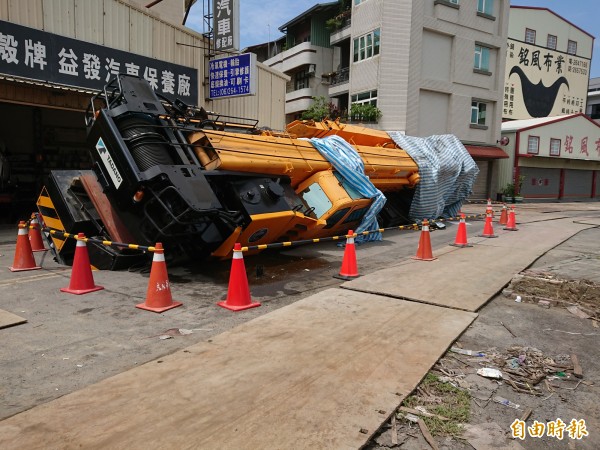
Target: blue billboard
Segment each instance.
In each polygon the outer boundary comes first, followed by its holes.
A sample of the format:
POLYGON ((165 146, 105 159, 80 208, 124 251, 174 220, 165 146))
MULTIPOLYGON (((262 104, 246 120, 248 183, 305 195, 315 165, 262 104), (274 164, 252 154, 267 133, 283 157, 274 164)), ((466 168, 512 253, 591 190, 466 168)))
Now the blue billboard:
POLYGON ((252 53, 245 53, 245 54, 216 58, 209 61, 209 79, 210 83, 209 96, 212 99, 250 95, 255 95, 256 91, 256 55, 252 53))

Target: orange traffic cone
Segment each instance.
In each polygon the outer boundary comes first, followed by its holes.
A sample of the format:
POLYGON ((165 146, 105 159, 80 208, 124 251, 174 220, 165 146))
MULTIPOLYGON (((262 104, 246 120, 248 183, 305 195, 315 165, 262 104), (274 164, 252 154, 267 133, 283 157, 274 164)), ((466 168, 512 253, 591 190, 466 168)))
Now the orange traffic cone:
POLYGON ((339 274, 333 277, 345 280, 349 280, 358 277, 359 275, 357 268, 356 249, 355 250, 354 231, 349 229, 348 232, 342 264, 339 274))
POLYGON ((505 203, 504 203, 502 207, 501 216, 500 214, 499 222, 497 222, 501 225, 506 225, 507 223, 507 207, 505 203))
POLYGON ((432 252, 430 237, 429 227, 429 223, 427 219, 424 219, 422 223, 422 230, 418 246, 417 252, 413 259, 425 261, 432 261, 438 258, 433 257, 432 252))
POLYGON ((79 295, 104 289, 104 287, 95 285, 91 269, 87 247, 85 240, 85 236, 83 233, 79 233, 77 237, 77 241, 73 263, 70 282, 69 286, 65 288, 61 288, 60 291, 73 294, 79 295))
POLYGON ((503 230, 513 231, 517 231, 518 229, 516 226, 516 221, 515 210, 514 206, 510 206, 512 207, 508 213, 508 220, 506 226, 503 230))
POLYGON ((238 311, 260 306, 260 302, 252 302, 250 294, 246 272, 240 243, 235 243, 233 251, 232 264, 229 281, 228 291, 226 300, 216 303, 222 307, 234 311, 238 311))
POLYGON ((13 272, 41 269, 41 267, 36 265, 28 235, 27 226, 25 221, 20 221, 18 227, 19 227, 13 264, 9 269, 13 272))
POLYGON ((136 304, 137 308, 143 309, 159 313, 182 305, 182 302, 173 302, 170 287, 162 243, 156 243, 151 269, 147 291, 145 303, 136 304))
POLYGON ((28 234, 31 247, 33 252, 48 251, 44 246, 43 239, 41 233, 41 228, 36 215, 33 213, 31 220, 28 234))
POLYGON ((493 207, 492 205, 490 197, 489 199, 488 197, 486 209, 486 215, 488 211, 489 212, 490 212, 493 219, 494 215, 493 207))
POLYGON ((479 235, 479 237, 491 238, 495 238, 499 236, 495 235, 494 236, 493 224, 493 220, 490 211, 486 212, 486 218, 484 227, 483 234, 479 235))
POLYGON ((473 246, 467 242, 467 235, 465 217, 465 213, 460 213, 461 218, 460 219, 456 236, 455 241, 451 246, 462 247, 460 248, 469 247, 473 246))

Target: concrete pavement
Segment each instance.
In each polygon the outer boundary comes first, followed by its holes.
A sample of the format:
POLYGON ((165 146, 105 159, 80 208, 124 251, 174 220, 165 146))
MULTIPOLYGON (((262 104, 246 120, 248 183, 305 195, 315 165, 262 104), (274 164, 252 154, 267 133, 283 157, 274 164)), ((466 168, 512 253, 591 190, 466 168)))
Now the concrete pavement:
MULTIPOLYGON (((469 283, 465 273, 464 266, 451 260, 451 255, 459 255, 467 254, 468 251, 473 250, 471 264, 475 267, 490 267, 491 261, 489 252, 491 247, 498 245, 499 239, 503 238, 502 245, 506 248, 511 248, 516 251, 503 252, 503 263, 501 268, 496 267, 494 274, 497 275, 498 270, 502 270, 502 276, 509 279, 515 272, 515 268, 522 267, 526 267, 530 264, 545 251, 544 249, 553 245, 550 241, 544 242, 542 246, 538 245, 538 241, 547 241, 547 239, 542 237, 544 233, 549 233, 551 237, 555 238, 559 241, 565 237, 561 234, 560 240, 557 235, 549 232, 548 221, 555 222, 566 216, 571 216, 568 227, 571 231, 564 231, 560 226, 560 233, 575 233, 581 227, 587 228, 594 226, 594 221, 598 216, 598 209, 586 204, 576 204, 573 206, 565 207, 561 203, 555 211, 552 206, 523 205, 518 216, 518 221, 524 225, 522 229, 507 236, 501 236, 498 240, 494 239, 494 243, 477 243, 475 247, 481 247, 481 252, 478 248, 466 249, 448 252, 447 242, 440 246, 438 245, 434 246, 434 254, 439 254, 439 260, 427 269, 419 270, 418 274, 412 273, 405 277, 406 280, 413 280, 426 289, 435 282, 442 276, 449 280, 462 280, 461 286, 463 290, 468 290, 469 283), (531 253, 526 253, 516 250, 521 250, 529 244, 528 243, 536 243, 535 252, 531 253), (590 224, 581 225, 571 228, 572 219, 576 219, 580 222, 587 222, 590 224), (514 239, 514 244, 511 246, 508 242, 509 239, 514 239), (434 265, 436 270, 433 270, 434 265)), ((0 423, 0 443, 4 439, 4 446, 8 448, 17 443, 9 436, 15 436, 15 431, 22 432, 26 430, 32 433, 30 436, 35 438, 37 432, 48 433, 58 433, 60 428, 47 428, 43 427, 36 430, 35 423, 41 423, 40 409, 36 408, 24 414, 17 415, 12 418, 0 423)), ((46 295, 50 301, 61 302, 62 306, 68 305, 67 309, 63 308, 62 313, 65 319, 69 319, 69 314, 74 315, 76 319, 77 317, 87 313, 79 313, 76 308, 81 307, 82 303, 87 303, 89 300, 78 301, 70 299, 64 300, 60 297, 56 298, 54 294, 48 292, 46 295)), ((112 293, 117 297, 123 298, 122 294, 128 290, 131 292, 135 291, 135 286, 128 286, 131 277, 121 278, 121 274, 109 274, 99 273, 99 278, 103 278, 111 282, 122 280, 119 288, 113 290, 112 293)), ((412 380, 413 387, 418 383, 419 375, 424 375, 428 369, 428 367, 420 367, 418 374, 409 376, 405 373, 403 373, 401 368, 404 367, 408 370, 411 365, 408 360, 404 361, 396 360, 394 367, 394 375, 400 379, 405 378, 412 380)), ((431 263, 420 262, 408 263, 408 256, 399 259, 396 266, 388 270, 395 270, 395 274, 389 273, 387 278, 392 277, 399 279, 403 276, 403 272, 409 267, 417 264, 423 267, 431 263)), ((85 397, 87 391, 81 391, 81 394, 74 394, 74 396, 68 396, 55 402, 48 403, 42 410, 47 411, 53 408, 60 408, 61 402, 69 402, 74 398, 76 403, 69 403, 74 407, 72 411, 79 414, 81 410, 77 408, 77 398, 81 398, 85 397)), ((424 330, 431 329, 435 329, 435 324, 432 324, 431 319, 426 316, 421 317, 413 315, 406 316, 419 327, 424 330), (423 322, 416 320, 421 318, 423 322)), ((133 314, 127 313, 126 317, 136 324, 130 324, 126 330, 130 333, 138 333, 143 332, 144 328, 137 320, 133 319, 133 314), (132 325, 138 325, 138 328, 132 325)), ((335 399, 332 403, 339 406, 340 402, 343 404, 345 398, 347 398, 347 394, 341 393, 338 398, 335 387, 328 384, 329 388, 327 391, 331 397, 335 399)), ((102 309, 102 312, 110 314, 111 312, 125 315, 125 310, 116 306, 113 301, 108 301, 102 309)), ((435 349, 426 360, 426 366, 430 363, 433 364, 431 355, 438 353, 450 345, 454 338, 450 335, 448 335, 444 344, 435 348, 435 349)), ((5 330, 16 336, 23 333, 23 337, 27 342, 27 337, 24 333, 36 333, 30 328, 26 329, 27 325, 5 330), (23 330, 22 333, 19 329, 23 330)), ((333 288, 334 293, 324 293, 317 296, 319 302, 323 302, 327 303, 327 299, 332 295, 335 297, 344 296, 343 292, 333 288)), ((65 434, 62 429, 59 434, 64 438, 75 440, 66 442, 72 442, 74 446, 80 441, 76 437, 80 433, 74 430, 65 434)), ((328 414, 324 414, 321 422, 325 424, 337 420, 336 416, 331 414, 332 410, 328 410, 328 414)), ((93 341, 81 341, 79 347, 84 347, 91 344, 95 346, 96 352, 102 353, 102 344, 98 349, 98 345, 93 341)), ((52 353, 53 362, 58 366, 62 365, 59 357, 53 349, 48 346, 47 351, 52 353)), ((72 324, 70 319, 63 322, 65 330, 70 330, 77 327, 77 320, 72 324)), ((61 331, 61 327, 54 327, 53 324, 46 320, 41 328, 48 326, 48 330, 61 331)), ((266 354, 261 358, 259 356, 258 360, 268 361, 279 356, 276 354, 266 354)), ((13 290, 12 284, 8 283, 5 287, 5 293, 9 292, 18 296, 18 291, 13 290)), ((239 379, 245 379, 247 367, 240 367, 238 373, 239 379)), ((94 308, 98 308, 97 304, 103 302, 102 297, 95 293, 90 296, 96 296, 94 302, 94 308)), ((309 329, 319 329, 309 322, 299 324, 302 328, 309 329)), ((224 353, 219 353, 219 358, 226 358, 227 351, 233 351, 225 345, 221 350, 224 353)), ((184 295, 189 304, 194 295, 191 291, 194 288, 190 286, 190 290, 184 295)), ((290 310, 290 314, 295 320, 294 308, 283 308, 277 313, 282 314, 286 314, 286 309, 290 310)), ((251 321, 244 326, 251 327, 255 326, 260 328, 262 322, 258 321, 251 321)), ((378 337, 380 346, 384 347, 390 343, 386 341, 385 336, 378 337)), ((252 433, 261 436, 261 430, 259 425, 252 426, 252 433)), ((358 409, 354 409, 354 414, 364 414, 365 406, 358 405, 358 409)), ((489 299, 488 293, 480 293, 481 297, 479 301, 483 303, 489 299)), ((25 363, 27 358, 24 357, 18 360, 11 360, 12 364, 25 363)), ((199 309, 190 308, 194 311, 187 311, 193 316, 198 317, 199 309)), ((365 441, 369 434, 374 430, 368 429, 368 433, 360 433, 365 441)), ((96 421, 92 420, 88 425, 96 427, 101 425, 96 421)), ((165 328, 167 326, 164 319, 168 319, 169 315, 165 314, 157 317, 162 317, 165 328)), ((168 393, 172 387, 167 384, 161 387, 168 393)), ((422 295, 420 301, 430 297, 430 293, 425 292, 426 295, 422 295)), ((452 241, 454 236, 447 234, 445 236, 447 241, 452 241)), ((62 277, 58 269, 51 273, 58 277, 62 277)), ((261 392, 268 388, 268 385, 257 387, 261 392)), ((51 279, 45 281, 49 289, 51 283, 55 280, 51 279)), ((35 353, 35 343, 31 342, 31 346, 30 350, 35 353)), ((373 275, 365 275, 365 280, 370 276, 376 277, 378 272, 373 272, 373 275)), ((406 392, 401 392, 404 396, 410 391, 410 387, 406 386, 406 392)), ((310 359, 310 350, 302 357, 310 359)), ((300 425, 297 430, 300 434, 305 432, 300 425)), ((111 329, 106 333, 117 333, 119 330, 111 329)), ((189 401, 200 401, 201 394, 199 396, 189 401)), ((21 369, 14 372, 16 377, 20 373, 25 365, 21 369)), ((390 302, 389 299, 383 298, 377 301, 390 302)), ((147 316, 149 322, 155 322, 154 318, 147 316)), ((113 373, 120 371, 114 367, 110 369, 113 373)), ((108 350, 109 346, 105 342, 103 350, 108 350)), ((403 291, 394 296, 404 297, 403 291)), ((75 343, 67 348, 76 349, 75 343)), ((204 308, 213 307, 210 303, 204 306, 204 308)), ((443 236, 440 234, 436 234, 436 240, 443 236)), ((396 399, 398 404, 402 401, 402 397, 396 399)), ((143 429, 138 428, 136 432, 143 433, 143 429)), ((41 299, 38 295, 35 299, 38 303, 41 299)), ((347 435, 338 437, 341 439, 346 439, 347 435)), ((172 311, 174 315, 178 314, 176 309, 172 311)), ((193 433, 188 436, 193 440, 194 436, 193 433)), ((328 346, 325 340, 321 345, 328 346)), ((312 300, 306 299, 307 303, 317 300, 312 300)), ((404 289, 403 283, 400 283, 400 287, 404 289)), ((252 312, 244 318, 251 317, 252 312)), ((60 318, 56 317, 57 322, 60 323, 60 318)), ((168 434, 170 430, 162 430, 168 434)), ((59 278, 60 281, 64 282, 64 278, 59 278)), ((37 337, 42 338, 43 332, 37 337)), ((350 297, 356 294, 348 293, 350 297)), ((99 389, 98 385, 92 389, 99 389)), ((132 398, 131 402, 135 402, 135 398, 132 398)), ((382 362, 385 366, 385 357, 382 362)), ((44 401, 42 396, 42 400, 36 403, 39 403, 44 401)), ((147 326, 145 331, 150 331, 147 326)), ((405 338, 410 341, 410 336, 405 338)), ((333 446, 337 443, 332 441, 333 446)), ((398 300, 391 300, 397 303, 398 300)), ((32 326, 39 326, 38 323, 32 326)), ((318 376, 315 382, 318 383, 318 376)), ((232 326, 231 321, 228 326, 232 326)), ((41 343, 37 341, 37 346, 41 343)), ((227 379, 222 382, 227 383, 227 379)), ((360 278, 355 281, 358 283, 360 278)), ((256 317, 260 314, 255 313, 256 317)), ((482 276, 485 276, 485 270, 482 276)), ((377 311, 371 311, 372 314, 377 311)), ((19 376, 25 376, 24 373, 19 376)), ((162 408, 163 404, 158 406, 162 408)), ((383 421, 385 417, 380 418, 383 421)), ((496 280, 495 283, 501 282, 496 280)), ((398 314, 403 315, 400 311, 398 314)), ((368 294, 365 298, 369 298, 368 294)), ((380 314, 384 314, 383 310, 380 314)), ((106 406, 110 409, 110 405, 106 406)), ((384 313, 389 314, 389 311, 384 313)), ((89 324, 89 322, 84 323, 89 324)))

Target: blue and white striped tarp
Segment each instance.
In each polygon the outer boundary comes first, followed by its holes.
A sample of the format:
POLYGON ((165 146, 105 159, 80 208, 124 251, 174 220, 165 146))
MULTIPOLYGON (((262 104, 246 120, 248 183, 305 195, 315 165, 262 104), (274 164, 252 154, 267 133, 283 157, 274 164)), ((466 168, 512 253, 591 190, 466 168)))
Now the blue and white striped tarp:
POLYGON ((436 135, 424 138, 407 136, 397 131, 387 132, 393 140, 412 157, 418 166, 420 181, 416 188, 409 214, 412 220, 419 221, 426 218, 430 219, 456 217, 464 200, 471 194, 472 187, 479 172, 477 165, 460 140, 454 135, 436 135))
MULTIPOLYGON (((354 232, 358 233, 369 230, 377 230, 379 227, 376 217, 383 207, 386 201, 386 199, 382 192, 376 188, 365 173, 364 164, 361 158, 353 146, 343 139, 335 135, 324 138, 313 138, 309 140, 313 145, 332 165, 335 171, 339 173, 349 185, 353 187, 357 192, 365 198, 372 198, 373 201, 368 211, 364 216, 360 224, 354 232)), ((357 243, 368 241, 382 240, 382 236, 380 232, 367 234, 366 236, 360 234, 356 239, 357 243)))

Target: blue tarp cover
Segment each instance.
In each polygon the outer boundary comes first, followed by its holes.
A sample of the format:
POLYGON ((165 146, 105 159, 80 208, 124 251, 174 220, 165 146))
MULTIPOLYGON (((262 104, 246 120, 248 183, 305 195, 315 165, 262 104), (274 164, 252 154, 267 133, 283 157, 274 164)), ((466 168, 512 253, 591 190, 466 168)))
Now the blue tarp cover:
POLYGON ((407 136, 399 132, 387 132, 397 145, 406 151, 418 165, 420 181, 416 188, 409 214, 411 220, 420 221, 426 218, 430 219, 456 217, 464 200, 471 194, 472 187, 479 172, 477 165, 460 140, 454 135, 436 135, 424 138, 407 136))
MULTIPOLYGON (((376 217, 385 204, 386 199, 382 192, 376 188, 365 173, 364 164, 361 158, 353 146, 343 139, 335 135, 324 138, 313 138, 309 140, 313 145, 332 165, 335 171, 339 173, 349 185, 353 187, 357 192, 365 198, 372 198, 373 201, 368 211, 364 216, 360 224, 354 232, 358 233, 369 230, 377 230, 379 227, 376 217)), ((356 243, 367 241, 383 240, 380 232, 367 234, 366 236, 360 234, 356 239, 356 243)))

